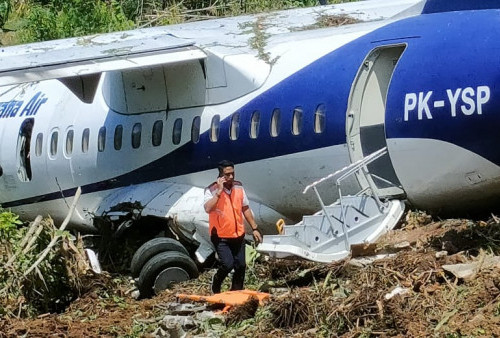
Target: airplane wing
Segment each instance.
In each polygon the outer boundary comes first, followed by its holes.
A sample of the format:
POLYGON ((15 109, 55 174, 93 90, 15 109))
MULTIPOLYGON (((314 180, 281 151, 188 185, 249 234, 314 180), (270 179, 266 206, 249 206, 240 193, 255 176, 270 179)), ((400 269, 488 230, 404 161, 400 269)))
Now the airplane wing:
POLYGON ((175 37, 169 34, 141 35, 140 39, 135 36, 122 32, 91 37, 76 38, 24 45, 0 49, 0 86, 51 79, 58 79, 99 73, 107 71, 130 69, 159 64, 165 64, 183 61, 206 58, 206 54, 200 49, 194 46, 194 41, 175 37))

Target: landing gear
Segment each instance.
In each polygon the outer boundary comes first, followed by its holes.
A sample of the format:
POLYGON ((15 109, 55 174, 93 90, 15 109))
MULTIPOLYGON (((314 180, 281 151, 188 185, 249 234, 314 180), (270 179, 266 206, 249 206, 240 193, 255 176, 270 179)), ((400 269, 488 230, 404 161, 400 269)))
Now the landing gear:
POLYGON ((185 247, 178 241, 171 238, 163 237, 159 237, 146 242, 136 251, 131 261, 131 273, 133 277, 138 277, 142 269, 146 262, 159 253, 163 252, 172 251, 177 251, 189 256, 189 254, 185 247))
POLYGON ((153 257, 145 264, 140 273, 139 278, 138 285, 141 297, 149 297, 169 287, 173 284, 183 281, 198 277, 199 273, 196 265, 192 259, 183 253, 175 251, 168 251, 160 253, 153 257))
POLYGON ((187 249, 179 242, 170 238, 162 237, 164 238, 156 238, 145 243, 137 250, 132 259, 131 266, 132 277, 138 277, 138 286, 141 297, 149 297, 169 287, 173 284, 183 281, 198 277, 198 270, 194 261, 190 258, 187 249))

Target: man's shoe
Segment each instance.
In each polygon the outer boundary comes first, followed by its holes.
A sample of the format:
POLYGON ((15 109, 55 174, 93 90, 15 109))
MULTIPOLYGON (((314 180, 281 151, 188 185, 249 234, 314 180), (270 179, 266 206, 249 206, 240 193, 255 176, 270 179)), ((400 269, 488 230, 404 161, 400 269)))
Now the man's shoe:
MULTIPOLYGON (((211 285, 211 290, 212 294, 216 294, 220 293, 221 289, 221 285, 215 285, 217 272, 212 276, 211 285)), ((219 282, 218 284, 220 284, 219 282)))

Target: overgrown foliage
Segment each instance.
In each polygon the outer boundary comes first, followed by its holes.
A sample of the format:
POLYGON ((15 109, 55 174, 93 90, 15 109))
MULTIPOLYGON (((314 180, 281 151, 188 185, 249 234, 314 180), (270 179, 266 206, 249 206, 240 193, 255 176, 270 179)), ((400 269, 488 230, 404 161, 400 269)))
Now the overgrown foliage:
POLYGON ((74 0, 70 1, 54 0, 44 0, 40 1, 34 1, 27 12, 26 23, 20 35, 22 42, 26 42, 43 41, 99 33, 109 32, 129 29, 133 28, 133 22, 127 19, 122 10, 120 3, 116 0, 105 1, 97 0, 74 0))
POLYGON ((7 20, 8 17, 11 9, 11 1, 7 0, 0 0, 0 29, 2 28, 7 20))
MULTIPOLYGON (((220 17, 266 12, 276 10, 314 6, 319 4, 320 0, 23 0, 19 1, 9 0, 0 0, 0 44, 15 44, 49 40, 125 30, 140 27, 174 24, 220 17), (9 31, 9 38, 4 38, 7 34, 1 30, 9 31)), ((357 0, 326 0, 320 2, 336 3, 353 1, 357 0)))
POLYGON ((81 278, 90 270, 84 255, 81 239, 74 241, 67 232, 60 232, 55 228, 51 219, 47 218, 33 223, 29 226, 23 226, 16 215, 8 211, 1 211, 0 216, 0 235, 1 249, 0 264, 0 314, 4 316, 24 317, 37 315, 48 312, 60 312, 88 286, 81 278), (51 249, 45 259, 38 264, 34 264, 55 235, 61 239, 58 244, 51 249), (35 266, 32 272, 28 274, 28 270, 31 266, 35 266))

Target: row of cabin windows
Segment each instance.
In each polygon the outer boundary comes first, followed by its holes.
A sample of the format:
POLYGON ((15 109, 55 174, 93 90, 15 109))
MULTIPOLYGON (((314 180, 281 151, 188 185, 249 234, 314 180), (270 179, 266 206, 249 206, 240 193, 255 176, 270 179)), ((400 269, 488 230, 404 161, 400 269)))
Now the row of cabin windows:
MULTIPOLYGON (((325 122, 326 110, 324 104, 321 104, 316 107, 314 118, 314 132, 319 134, 324 132, 326 123, 325 122)), ((297 107, 293 110, 291 132, 294 135, 301 135, 303 128, 303 111, 302 107, 297 107)), ((272 137, 276 137, 279 136, 281 129, 281 110, 277 108, 272 113, 269 128, 269 132, 272 137)), ((260 111, 254 111, 251 116, 250 121, 249 137, 253 139, 257 138, 259 134, 261 122, 261 115, 260 111)), ((240 124, 241 120, 240 113, 237 112, 232 115, 229 133, 230 140, 237 140, 240 135, 240 124)), ((220 125, 220 115, 216 115, 212 118, 210 132, 210 140, 213 142, 217 142, 219 137, 220 125)))
MULTIPOLYGON (((159 120, 153 124, 151 144, 156 147, 160 145, 162 141, 163 125, 163 121, 159 120)), ((136 149, 140 147, 141 143, 142 127, 142 123, 135 123, 132 129, 131 138, 132 148, 136 149)), ((119 150, 122 148, 123 136, 123 125, 117 125, 114 130, 113 146, 115 150, 119 150)), ((103 126, 98 130, 98 137, 97 148, 99 152, 103 152, 106 147, 106 138, 107 128, 103 126)), ((72 155, 74 144, 74 130, 68 130, 66 136, 65 149, 65 154, 68 156, 72 155)), ((49 154, 53 157, 57 155, 59 135, 59 131, 55 131, 51 134, 50 143, 49 154)), ((81 146, 81 152, 86 154, 89 150, 90 130, 91 129, 87 128, 82 131, 81 146)), ((37 136, 35 146, 35 156, 41 156, 43 143, 43 133, 39 133, 37 136)), ((181 133, 174 130, 174 134, 172 139, 174 144, 179 144, 181 133)), ((182 127, 182 120, 178 118, 174 124, 174 128, 179 127, 179 119, 181 122, 182 127)))
MULTIPOLYGON (((163 121, 159 120, 153 124, 152 133, 152 145, 156 147, 161 145, 163 130, 163 121)), ((140 147, 141 143, 142 127, 142 123, 135 123, 132 129, 131 138, 132 148, 136 149, 140 147)), ((114 130, 113 146, 115 150, 121 150, 123 138, 123 125, 117 125, 114 130)), ((174 145, 180 144, 182 132, 182 119, 178 118, 174 123, 174 128, 172 137, 172 141, 174 145)), ((98 152, 104 152, 106 145, 106 138, 107 128, 104 126, 98 130, 98 152)), ((72 154, 74 141, 74 130, 69 130, 66 135, 65 152, 68 156, 72 154)), ((83 130, 82 135, 81 149, 82 153, 87 153, 89 149, 90 129, 87 128, 83 130)), ((54 157, 57 153, 58 137, 58 131, 54 131, 51 136, 49 154, 54 157)), ((43 134, 41 133, 37 135, 35 150, 36 149, 35 155, 40 156, 42 152, 43 138, 43 134)))
MULTIPOLYGON (((325 104, 320 104, 316 109, 314 117, 314 132, 318 134, 323 133, 325 129, 325 104)), ((303 127, 303 111, 302 107, 296 107, 293 112, 291 133, 294 135, 301 135, 303 127)), ((272 113, 269 130, 271 136, 275 137, 279 136, 281 129, 281 109, 275 109, 272 113)), ((249 135, 251 139, 256 139, 259 135, 261 120, 261 114, 258 110, 251 114, 249 135)), ((157 120, 153 125, 151 142, 154 147, 161 146, 163 130, 163 120, 157 120)), ((229 136, 231 140, 237 140, 240 135, 241 114, 237 112, 232 115, 229 136)), ((131 144, 133 149, 139 148, 141 144, 142 124, 137 122, 132 128, 131 139, 131 144)), ((183 122, 182 118, 178 118, 174 121, 172 137, 172 143, 177 146, 181 140, 183 122)), ((210 139, 213 143, 218 141, 220 128, 220 116, 216 115, 212 118, 210 132, 210 139)), ((200 137, 200 126, 201 118, 197 115, 193 120, 191 128, 191 141, 198 144, 200 137)), ((115 150, 121 150, 123 138, 123 125, 117 125, 114 130, 113 144, 115 150)), ((66 155, 69 156, 73 153, 74 141, 74 130, 68 130, 66 135, 65 150, 66 155)), ((98 141, 97 148, 99 152, 103 152, 106 147, 106 138, 107 128, 104 126, 98 130, 98 141)), ((49 152, 52 157, 57 155, 59 132, 55 130, 51 135, 49 152)), ((90 128, 85 128, 82 133, 81 144, 81 153, 87 153, 89 149, 90 128)), ((39 133, 36 138, 35 153, 36 156, 41 156, 42 152, 43 138, 43 134, 39 133)))

